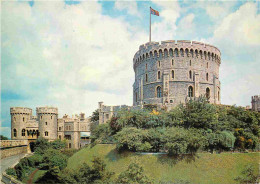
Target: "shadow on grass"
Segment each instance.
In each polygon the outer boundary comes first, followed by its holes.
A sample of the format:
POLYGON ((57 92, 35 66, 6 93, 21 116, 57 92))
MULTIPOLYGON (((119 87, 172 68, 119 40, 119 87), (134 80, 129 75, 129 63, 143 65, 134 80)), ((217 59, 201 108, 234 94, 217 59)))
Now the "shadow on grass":
POLYGON ((106 158, 113 162, 114 162, 127 157, 131 157, 134 156, 134 153, 129 151, 122 151, 120 152, 115 149, 112 149, 106 156, 106 158))
POLYGON ((180 155, 175 155, 171 156, 167 155, 158 155, 157 157, 158 162, 160 162, 162 164, 167 164, 171 166, 173 166, 177 164, 177 163, 181 161, 185 161, 186 163, 190 163, 195 162, 195 159, 198 158, 199 158, 199 156, 195 154, 184 154, 180 155))

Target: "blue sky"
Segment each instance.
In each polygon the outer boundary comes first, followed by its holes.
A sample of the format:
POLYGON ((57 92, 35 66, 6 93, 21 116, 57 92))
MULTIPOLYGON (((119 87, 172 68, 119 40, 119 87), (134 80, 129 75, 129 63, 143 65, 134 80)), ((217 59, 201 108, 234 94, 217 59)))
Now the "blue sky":
POLYGON ((1 8, 1 102, 1 134, 10 137, 10 107, 15 106, 31 107, 35 115, 35 108, 39 106, 55 106, 59 108, 59 117, 66 113, 70 115, 84 112, 89 116, 97 107, 99 100, 109 105, 132 104, 132 85, 134 81, 134 73, 132 67, 132 58, 140 45, 147 42, 149 38, 149 7, 152 7, 160 12, 160 17, 152 16, 152 41, 173 40, 193 40, 205 42, 217 46, 222 52, 222 62, 220 70, 220 76, 222 91, 221 97, 222 103, 231 105, 235 104, 243 106, 249 105, 251 96, 260 93, 260 8, 259 1, 163 1, 71 1, 2 1, 1 8))

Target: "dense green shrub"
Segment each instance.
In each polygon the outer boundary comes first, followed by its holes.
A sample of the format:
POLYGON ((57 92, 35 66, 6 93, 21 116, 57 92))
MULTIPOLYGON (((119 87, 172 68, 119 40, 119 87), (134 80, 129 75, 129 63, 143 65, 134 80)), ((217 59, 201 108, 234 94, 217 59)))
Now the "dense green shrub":
POLYGON ((136 183, 143 184, 149 184, 154 183, 152 179, 151 179, 147 176, 144 173, 144 169, 136 163, 131 163, 128 167, 126 171, 124 171, 119 175, 116 183, 127 184, 132 184, 136 183))
POLYGON ((197 99, 188 101, 186 104, 181 104, 168 112, 162 110, 157 112, 156 108, 145 108, 141 110, 122 110, 118 112, 116 116, 112 117, 107 125, 100 125, 96 127, 93 132, 92 141, 99 143, 106 143, 116 141, 118 150, 145 151, 151 151, 156 152, 163 151, 167 151, 172 154, 190 153, 194 153, 200 149, 211 150, 226 150, 237 149, 241 150, 248 149, 259 149, 259 137, 260 113, 248 111, 243 108, 232 106, 231 107, 220 105, 209 104, 206 98, 201 97, 197 99), (177 132, 172 131, 177 129, 177 132))

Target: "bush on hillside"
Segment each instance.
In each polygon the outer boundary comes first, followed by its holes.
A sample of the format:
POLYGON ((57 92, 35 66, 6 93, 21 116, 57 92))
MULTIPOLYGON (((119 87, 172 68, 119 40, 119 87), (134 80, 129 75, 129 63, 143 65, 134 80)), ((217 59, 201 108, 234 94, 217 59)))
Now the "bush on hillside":
POLYGON ((116 183, 127 184, 132 184, 136 183, 145 184, 149 184, 154 183, 152 179, 151 179, 146 175, 144 174, 144 170, 142 166, 140 166, 136 163, 131 163, 128 167, 126 171, 124 171, 119 175, 117 180, 116 183))

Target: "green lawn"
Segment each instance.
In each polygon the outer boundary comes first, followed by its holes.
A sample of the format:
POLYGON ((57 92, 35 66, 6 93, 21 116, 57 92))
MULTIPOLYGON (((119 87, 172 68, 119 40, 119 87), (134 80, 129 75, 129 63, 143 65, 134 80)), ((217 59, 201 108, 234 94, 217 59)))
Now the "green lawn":
POLYGON ((155 181, 165 181, 184 180, 189 181, 192 183, 196 183, 204 184, 202 183, 219 184, 217 183, 226 184, 236 183, 233 179, 238 176, 247 164, 252 163, 258 169, 259 153, 224 153, 218 154, 200 153, 194 158, 187 157, 183 158, 170 158, 164 155, 140 155, 133 153, 118 154, 115 149, 115 145, 97 145, 92 148, 88 147, 81 150, 69 158, 68 165, 67 167, 71 169, 77 169, 83 162, 90 163, 94 156, 98 156, 104 159, 109 170, 115 172, 117 176, 121 172, 127 169, 128 166, 131 162, 136 161, 144 168, 146 174, 155 179, 155 181))

